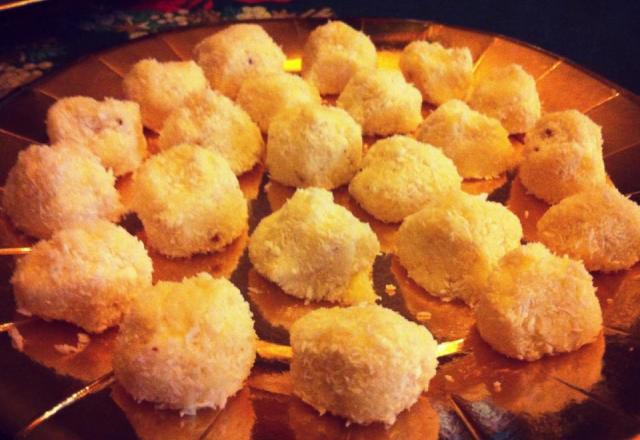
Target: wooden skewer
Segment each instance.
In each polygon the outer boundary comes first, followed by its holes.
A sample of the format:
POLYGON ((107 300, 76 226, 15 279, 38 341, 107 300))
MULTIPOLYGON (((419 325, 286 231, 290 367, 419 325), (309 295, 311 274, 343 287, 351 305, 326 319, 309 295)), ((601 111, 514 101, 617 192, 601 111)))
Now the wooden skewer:
POLYGON ((0 256, 17 256, 26 254, 30 252, 31 252, 32 248, 30 247, 14 247, 12 248, 0 248, 0 256))

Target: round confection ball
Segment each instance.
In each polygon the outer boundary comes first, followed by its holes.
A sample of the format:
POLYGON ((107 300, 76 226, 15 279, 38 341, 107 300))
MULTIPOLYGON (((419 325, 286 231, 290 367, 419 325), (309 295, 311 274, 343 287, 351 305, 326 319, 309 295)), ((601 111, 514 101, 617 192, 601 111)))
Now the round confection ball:
POLYGON ((606 180, 603 157, 601 128, 585 115, 575 110, 546 113, 526 136, 523 159, 519 169, 520 179, 529 192, 551 204, 556 203, 570 195, 602 185, 606 180))
POLYGON ((108 98, 103 101, 99 101, 89 97, 77 96, 76 97, 62 98, 49 108, 47 115, 47 132, 51 142, 69 141, 89 149, 98 156, 105 167, 111 169, 118 176, 134 171, 141 163, 147 154, 147 143, 144 137, 139 105, 132 101, 124 101, 108 98))
POLYGON ((201 68, 193 61, 181 61, 159 62, 155 59, 145 59, 136 63, 124 77, 123 86, 126 96, 140 105, 143 123, 147 127, 157 132, 161 130, 165 120, 173 109, 181 105, 185 98, 191 94, 205 90, 208 86, 206 78, 201 68))
POLYGON ((519 219, 505 207, 498 203, 486 201, 481 196, 471 196, 461 191, 449 195, 429 204, 423 209, 405 219, 397 234, 396 252, 401 264, 407 271, 409 276, 429 293, 447 300, 458 298, 471 305, 476 303, 494 266, 508 252, 519 247, 523 232, 519 219))
POLYGON ((99 219, 105 219, 114 222, 118 221, 124 211, 119 195, 115 187, 115 178, 112 172, 103 167, 98 157, 85 148, 66 142, 61 142, 50 147, 45 145, 32 145, 19 153, 17 161, 9 172, 2 196, 2 204, 6 213, 16 227, 30 235, 39 238, 49 238, 55 231, 99 219))
POLYGON ((334 203, 331 192, 317 188, 300 189, 278 210, 260 221, 249 241, 249 257, 254 267, 260 274, 280 286, 285 293, 302 299, 316 301, 324 300, 348 305, 363 302, 374 302, 377 298, 372 286, 370 276, 374 260, 379 251, 379 241, 368 224, 361 222, 345 208, 334 203))
POLYGON ((161 151, 183 143, 195 144, 218 153, 226 159, 234 173, 238 175, 250 170, 262 157, 264 149, 264 142, 259 128, 242 108, 226 97, 212 90, 207 90, 201 93, 193 94, 184 101, 182 106, 175 109, 166 120, 158 140, 158 145, 161 151))
POLYGON ((159 252, 170 257, 187 257, 195 254, 220 250, 242 234, 247 229, 248 207, 237 179, 224 159, 214 152, 193 145, 183 144, 160 153, 147 160, 134 174, 132 189, 132 206, 143 224, 148 244, 159 252))
POLYGON ((420 141, 439 147, 455 164, 460 174, 465 178, 484 178, 497 177, 515 165, 516 159, 515 151, 509 139, 509 134, 502 126, 498 120, 480 113, 469 108, 467 104, 459 100, 450 100, 439 107, 427 117, 419 127, 416 133, 416 138, 420 141))
POLYGON ((354 29, 343 22, 337 21, 331 21, 314 29, 310 34, 303 48, 302 63, 302 76, 317 87, 321 94, 339 94, 354 74, 360 69, 368 69, 375 68, 377 59, 376 48, 367 35, 354 29))
POLYGON ((399 71, 378 69, 359 70, 349 81, 338 98, 337 105, 347 111, 362 127, 364 133, 368 135, 387 135, 408 133, 414 131, 422 120, 422 98, 420 92, 413 86, 407 83, 399 71))
POLYGON ((294 112, 307 106, 321 103, 321 97, 315 87, 298 76, 287 73, 274 73, 270 74, 251 76, 244 80, 239 90, 236 101, 251 117, 258 125, 262 131, 266 133, 272 120, 280 112, 294 112))
POLYGON ((131 395, 135 400, 153 402, 164 408, 180 410, 182 414, 193 414, 200 408, 224 408, 228 399, 241 389, 253 366, 256 354, 256 337, 252 315, 249 306, 238 289, 229 280, 212 278, 208 273, 201 273, 195 276, 176 282, 161 281, 140 294, 123 321, 115 343, 113 358, 114 373, 118 381, 131 395))
POLYGON ((29 254, 18 259, 15 271, 11 279, 17 305, 20 310, 46 319, 61 320, 75 324, 92 333, 99 333, 110 327, 119 325, 123 316, 141 290, 151 286, 153 268, 152 263, 142 243, 121 227, 103 220, 98 221, 58 231, 49 239, 38 242, 29 254))
POLYGON ((203 69, 211 87, 219 91, 230 98, 235 99, 241 84, 249 76, 270 74, 283 71, 286 57, 282 50, 261 26, 254 24, 235 24, 217 32, 201 41, 194 49, 194 57, 196 61, 203 69))
POLYGON ((393 311, 377 305, 365 305, 345 308, 321 308, 306 315, 294 323, 291 330, 292 362, 290 368, 294 394, 323 414, 328 412, 356 423, 365 424, 380 422, 390 425, 394 423, 398 414, 414 404, 422 392, 427 391, 431 378, 435 375, 437 364, 435 340, 426 328, 410 321, 393 311))
POLYGON ((396 135, 376 142, 368 151, 362 163, 362 168, 352 180, 349 186, 349 192, 364 210, 383 222, 399 222, 407 216, 418 211, 431 200, 449 192, 459 190, 462 180, 451 160, 444 155, 440 149, 405 136, 396 135))
POLYGON ((499 120, 504 127, 511 133, 525 133, 533 127, 541 114, 541 106, 534 78, 525 71, 520 65, 512 64, 505 67, 494 69, 473 88, 469 102, 470 106, 480 112, 499 120))
POLYGON ((363 155, 362 135, 360 127, 346 111, 336 107, 313 105, 304 107, 292 112, 280 113, 273 121, 269 130, 266 151, 266 166, 272 179, 286 185, 297 187, 317 187, 332 189, 348 183, 358 170, 363 155))
POLYGON ((583 261, 588 270, 608 272, 630 268, 640 260, 640 207, 635 203, 621 194, 613 187, 602 185, 601 187, 582 192, 566 198, 556 205, 552 206, 539 220, 537 226, 539 240, 556 253, 560 255, 567 255, 575 259, 583 261))
POLYGON ((534 361, 546 355, 573 351, 595 340, 600 333, 602 325, 602 313, 591 277, 582 264, 565 256, 561 257, 554 255, 540 243, 533 243, 514 249, 503 257, 490 277, 485 292, 480 298, 475 314, 480 335, 495 350, 510 357, 530 361, 534 361))
POLYGON ((399 66, 406 79, 420 90, 424 100, 438 105, 452 99, 465 99, 471 85, 473 72, 473 62, 471 52, 467 47, 455 48, 446 48, 436 42, 432 43, 425 41, 414 41, 405 47, 400 57, 399 66))

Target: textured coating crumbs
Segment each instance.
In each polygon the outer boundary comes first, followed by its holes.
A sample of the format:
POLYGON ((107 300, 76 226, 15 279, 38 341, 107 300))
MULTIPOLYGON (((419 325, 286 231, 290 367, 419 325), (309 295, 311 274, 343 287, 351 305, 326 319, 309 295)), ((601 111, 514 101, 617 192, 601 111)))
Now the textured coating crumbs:
POLYGON ((512 64, 505 67, 494 69, 479 83, 474 85, 469 101, 469 105, 476 110, 499 120, 510 133, 525 133, 533 127, 541 114, 541 106, 534 78, 525 71, 520 65, 512 64))
POLYGON ((167 118, 159 136, 158 143, 159 148, 163 150, 184 143, 197 145, 211 150, 220 154, 226 159, 234 173, 238 175, 250 170, 262 157, 264 149, 264 142, 259 128, 242 108, 226 97, 212 90, 207 90, 201 93, 194 94, 184 100, 183 105, 175 109, 167 118))
POLYGON ((119 176, 134 171, 147 155, 147 143, 144 137, 139 105, 131 101, 124 101, 108 98, 101 102, 89 97, 77 96, 59 99, 47 112, 47 132, 51 142, 69 141, 89 149, 98 157, 106 168, 112 169, 115 175, 119 176))
POLYGON ((252 368, 256 354, 256 339, 252 315, 248 305, 237 288, 229 280, 212 278, 208 273, 201 273, 180 282, 160 282, 142 293, 125 318, 116 339, 113 356, 114 372, 118 381, 136 400, 156 403, 165 408, 181 410, 181 413, 192 414, 202 407, 224 408, 228 398, 241 389, 252 368))
POLYGON ((365 69, 359 71, 350 79, 337 100, 337 105, 346 110, 362 127, 364 133, 370 135, 387 135, 408 133, 414 131, 422 120, 422 97, 419 91, 413 86, 407 83, 399 71, 377 69, 365 69))
POLYGON ((601 187, 583 192, 566 198, 546 212, 537 223, 539 240, 557 254, 565 254, 575 259, 583 261, 587 269, 591 271, 599 270, 607 272, 628 269, 640 260, 640 207, 635 203, 621 194, 614 188, 603 184, 601 187))
POLYGON ((267 146, 266 165, 272 179, 286 185, 297 187, 321 187, 327 189, 332 189, 349 182, 358 170, 362 157, 362 136, 360 127, 346 111, 335 107, 315 105, 302 107, 296 111, 280 113, 273 121, 269 130, 267 146))
POLYGON ((445 155, 453 161, 461 175, 465 178, 482 178, 497 177, 510 168, 515 164, 515 151, 509 139, 509 134, 502 126, 498 120, 484 115, 469 108, 467 104, 459 100, 450 100, 439 107, 426 118, 417 130, 416 137, 419 141, 431 144, 442 149, 445 155))
POLYGON ((329 412, 360 424, 380 422, 390 425, 394 423, 398 414, 414 404, 422 392, 427 390, 431 379, 437 371, 436 343, 429 331, 424 327, 408 321, 396 312, 377 305, 365 305, 345 308, 318 309, 306 315, 294 323, 291 330, 291 344, 293 352, 291 371, 294 393, 321 413, 329 412))
POLYGON ((206 149, 191 145, 183 144, 164 151, 148 159, 135 173, 132 186, 133 198, 133 207, 143 224, 149 245, 164 255, 172 257, 187 257, 197 253, 211 252, 221 249, 242 234, 247 227, 248 207, 237 179, 222 156, 206 149))
POLYGON ((272 120, 280 112, 294 112, 306 106, 321 103, 321 98, 316 88, 296 75, 285 73, 268 74, 251 76, 244 80, 239 90, 236 101, 251 117, 259 126, 262 132, 266 133, 272 120))
POLYGON ((302 76, 317 87, 321 94, 339 94, 351 78, 358 70, 374 68, 376 64, 376 49, 368 36, 339 21, 332 21, 318 27, 312 31, 307 40, 303 49, 302 62, 302 76))
POLYGON ((256 24, 236 24, 228 27, 202 40, 194 49, 194 57, 196 61, 202 68, 212 88, 217 90, 231 99, 235 99, 241 84, 247 77, 275 73, 284 71, 284 62, 286 57, 281 48, 277 45, 263 28, 256 24))
POLYGON ((429 204, 422 210, 406 218, 399 230, 397 236, 396 250, 400 263, 407 269, 409 276, 429 293, 447 300, 458 298, 471 305, 476 303, 488 276, 502 256, 511 250, 519 247, 523 232, 518 218, 501 204, 487 201, 479 196, 472 196, 460 191, 429 204))
POLYGON ((364 209, 378 219, 385 222, 398 222, 407 216, 418 211, 432 199, 452 191, 459 190, 462 180, 452 161, 443 154, 441 150, 408 137, 396 135, 376 142, 368 151, 362 163, 362 168, 349 184, 349 192, 364 209))
POLYGON ((56 231, 99 219, 117 222, 124 210, 115 186, 115 178, 112 172, 104 168, 97 157, 88 150, 68 142, 60 142, 50 147, 43 145, 32 145, 19 153, 17 161, 9 172, 2 196, 2 203, 5 211, 15 226, 32 236, 39 238, 48 238, 56 231))
POLYGON ((415 85, 421 92, 424 100, 438 105, 452 99, 465 99, 471 85, 473 70, 473 62, 470 50, 466 47, 458 48, 445 48, 438 42, 431 43, 426 41, 414 41, 404 48, 399 61, 399 66, 407 81, 415 85))
POLYGON ((602 327, 602 313, 592 282, 592 278, 581 263, 566 257, 555 256, 540 243, 532 243, 509 252, 502 258, 489 279, 485 294, 481 296, 475 313, 478 329, 482 338, 496 350, 510 357, 530 361, 536 360, 546 355, 573 351, 597 339, 602 327))
POLYGON ((144 125, 158 133, 161 129, 166 118, 174 108, 180 106, 186 97, 193 93, 204 91, 209 86, 201 68, 193 61, 181 61, 159 62, 155 59, 145 59, 137 62, 125 76, 123 80, 123 86, 126 97, 139 104, 144 125))
POLYGON ((318 188, 298 189, 281 209, 264 218, 257 226, 249 241, 249 258, 258 272, 281 287, 285 293, 303 299, 316 301, 323 300, 349 305, 361 302, 374 302, 377 298, 371 284, 370 275, 375 257, 379 251, 379 242, 368 224, 360 222, 345 208, 334 203, 331 192, 318 188))
POLYGON ((604 184, 606 179, 602 148, 603 141, 600 127, 587 116, 575 110, 568 110, 545 114, 526 136, 524 155, 519 171, 520 179, 529 192, 551 204, 556 203, 566 197, 604 184))
POLYGON ((101 220, 81 226, 58 231, 50 239, 38 242, 29 254, 18 259, 16 269, 11 279, 18 308, 46 319, 63 320, 75 324, 92 333, 99 333, 110 327, 118 325, 139 291, 151 286, 152 263, 142 243, 122 228, 106 221, 101 220))

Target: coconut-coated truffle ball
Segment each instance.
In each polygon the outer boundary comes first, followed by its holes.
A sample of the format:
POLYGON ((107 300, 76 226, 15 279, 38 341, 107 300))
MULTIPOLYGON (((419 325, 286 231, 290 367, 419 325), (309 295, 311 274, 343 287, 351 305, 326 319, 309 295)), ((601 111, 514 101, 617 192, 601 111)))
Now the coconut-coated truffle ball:
POLYGON ((209 86, 201 68, 193 61, 181 61, 159 62, 155 59, 145 59, 136 63, 124 77, 123 86, 126 96, 140 105, 143 123, 147 127, 157 132, 162 128, 165 119, 173 109, 181 105, 185 98, 191 94, 205 90, 209 86))
POLYGON ((323 308, 313 311, 295 322, 291 330, 291 344, 293 352, 291 371, 294 393, 321 413, 329 412, 360 424, 380 422, 390 425, 394 423, 398 414, 414 404, 422 392, 426 391, 437 366, 436 343, 430 332, 424 327, 407 320, 396 312, 377 305, 365 305, 345 308, 323 308))
POLYGON ((362 127, 364 133, 370 135, 387 135, 408 133, 414 131, 422 120, 422 98, 420 92, 413 86, 407 83, 399 71, 378 69, 359 70, 345 86, 337 101, 338 106, 345 109, 362 127))
POLYGON ((529 192, 551 204, 556 203, 568 196, 604 184, 606 178, 603 157, 601 128, 585 115, 575 110, 546 113, 526 136, 523 160, 519 169, 520 179, 529 192))
POLYGON ((55 231, 99 219, 104 219, 115 222, 119 219, 124 210, 115 186, 115 178, 112 172, 105 169, 95 155, 88 150, 67 142, 61 142, 50 147, 43 145, 32 145, 19 153, 17 162, 9 172, 2 196, 2 202, 5 212, 16 227, 37 238, 49 238, 55 231))
POLYGON ((217 251, 236 239, 247 228, 248 208, 237 179, 222 156, 208 150, 193 145, 183 144, 157 154, 145 162, 134 174, 132 189, 133 197, 133 208, 142 222, 149 245, 164 255, 172 257, 187 257, 197 253, 217 251))
POLYGON ((459 189, 462 180, 452 161, 443 154, 441 150, 408 137, 396 135, 376 142, 368 151, 362 163, 362 168, 349 184, 349 192, 364 209, 378 219, 387 222, 398 222, 407 216, 419 210, 432 199, 459 189))
POLYGON ((280 113, 273 121, 269 130, 267 146, 266 165, 272 179, 286 185, 297 187, 318 187, 332 189, 349 182, 359 168, 363 152, 361 128, 346 111, 336 107, 313 105, 304 107, 292 112, 280 113))
POLYGON ((266 217, 259 223, 249 241, 249 257, 254 267, 260 274, 280 286, 285 293, 302 299, 317 301, 324 300, 348 305, 363 302, 374 302, 377 298, 372 287, 370 276, 374 260, 379 250, 378 240, 368 224, 359 221, 345 208, 334 203, 331 192, 317 188, 300 189, 277 211, 266 217))
POLYGON ((541 106, 534 78, 525 71, 520 65, 512 64, 505 67, 495 69, 473 88, 469 102, 470 106, 480 112, 499 120, 504 127, 511 133, 525 133, 533 127, 541 114, 541 106))
POLYGON ((471 196, 461 191, 430 204, 420 211, 406 218, 397 234, 396 252, 400 262, 406 269, 409 276, 429 293, 447 300, 458 298, 471 305, 475 304, 489 275, 502 256, 519 246, 522 235, 522 228, 519 219, 505 207, 498 203, 486 201, 481 196, 471 196))
POLYGON ((515 151, 511 144, 508 133, 502 126, 498 120, 484 115, 469 108, 467 104, 459 100, 451 100, 441 105, 425 119, 418 129, 416 135, 418 140, 441 148, 445 155, 453 161, 461 175, 466 178, 482 178, 497 177, 515 164, 515 151))
POLYGON ((418 88, 422 94, 424 100, 436 104, 441 104, 452 99, 465 99, 471 85, 473 70, 473 62, 471 52, 467 47, 455 48, 446 48, 436 42, 432 43, 425 41, 414 41, 405 47, 400 57, 399 64, 401 70, 407 80, 418 88))
POLYGON ((167 119, 160 133, 158 144, 162 150, 184 143, 194 144, 211 150, 218 153, 226 159, 234 173, 238 175, 250 170, 262 157, 264 148, 264 142, 259 128, 242 108, 226 97, 212 90, 207 90, 201 93, 194 94, 185 100, 182 106, 173 111, 167 119))
POLYGON ((272 120, 280 112, 295 112, 304 107, 321 103, 321 98, 316 88, 295 74, 283 73, 277 73, 251 76, 244 80, 239 90, 236 101, 251 117, 258 125, 262 131, 266 133, 272 120))
POLYGON ((180 282, 160 282, 141 293, 124 320, 116 339, 113 356, 114 373, 118 381, 136 400, 153 402, 164 408, 180 410, 184 414, 193 414, 200 408, 224 408, 228 398, 241 389, 252 368, 256 353, 256 336, 249 306, 237 288, 229 280, 212 278, 208 273, 201 273, 193 277, 186 278, 180 282))
POLYGON ((317 87, 321 94, 339 94, 354 74, 360 69, 370 69, 375 67, 377 58, 376 49, 368 36, 339 21, 331 21, 314 29, 309 36, 303 49, 302 62, 302 76, 317 87))
POLYGON ((75 324, 92 333, 99 333, 110 327, 118 325, 139 291, 151 286, 152 272, 152 263, 142 243, 121 227, 103 220, 55 232, 50 239, 38 242, 30 253, 18 259, 16 269, 11 280, 18 308, 22 310, 46 319, 62 320, 75 324))
POLYGON ((475 314, 480 335, 493 348, 509 357, 530 361, 534 361, 546 355, 573 351, 596 339, 602 328, 602 315, 591 277, 582 264, 565 256, 561 257, 554 255, 540 243, 534 243, 514 249, 503 257, 490 277, 486 290, 480 298, 475 314))
POLYGON ((564 199, 545 213, 537 223, 538 239, 558 255, 567 255, 578 260, 582 260, 589 271, 599 270, 607 272, 630 268, 640 260, 640 207, 635 203, 621 194, 613 187, 602 185, 601 187, 582 192, 564 199))
POLYGON ((196 61, 202 68, 212 88, 231 98, 235 99, 241 84, 247 77, 280 72, 284 71, 285 54, 262 27, 256 24, 235 24, 215 33, 201 41, 194 49, 194 57, 196 61))
POLYGON ((47 132, 51 142, 68 141, 89 149, 98 157, 106 168, 112 169, 115 175, 119 176, 134 171, 140 164, 147 154, 147 143, 144 137, 139 105, 131 101, 123 101, 107 98, 103 101, 98 101, 90 97, 77 96, 60 99, 50 107, 47 114, 47 132))

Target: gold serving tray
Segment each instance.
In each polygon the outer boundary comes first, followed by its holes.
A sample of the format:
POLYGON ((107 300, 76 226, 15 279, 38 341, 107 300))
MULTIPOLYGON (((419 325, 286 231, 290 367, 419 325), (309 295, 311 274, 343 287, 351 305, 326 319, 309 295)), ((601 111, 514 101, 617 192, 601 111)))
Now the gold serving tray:
MULTIPOLYGON (((116 384, 65 409, 33 431, 30 438, 55 439, 199 439, 337 439, 626 438, 640 431, 640 267, 614 274, 593 274, 603 309, 606 329, 598 341, 573 353, 529 363, 510 360, 492 351, 478 336, 471 311, 463 303, 438 301, 412 282, 390 252, 397 226, 380 223, 359 208, 343 187, 334 191, 336 201, 348 207, 359 219, 369 222, 381 241, 383 252, 374 265, 374 284, 383 304, 428 327, 440 342, 466 338, 460 354, 443 360, 428 390, 411 409, 402 413, 393 427, 345 425, 344 420, 328 415, 321 416, 292 395, 287 367, 258 361, 245 387, 221 411, 203 410, 190 417, 134 401, 116 384)), ((603 127, 606 168, 613 183, 626 195, 640 190, 640 98, 552 53, 504 37, 425 21, 390 19, 356 19, 345 21, 368 34, 379 49, 379 66, 396 69, 400 50, 409 42, 420 38, 440 42, 446 46, 469 46, 475 61, 475 74, 478 78, 495 66, 517 62, 536 78, 544 111, 577 108, 603 127)), ((0 335, 0 436, 12 436, 35 418, 80 388, 111 371, 111 350, 116 329, 92 337, 87 349, 77 354, 63 354, 54 348, 58 344, 76 345, 78 328, 62 323, 37 320, 18 326, 24 341, 23 352, 17 351, 8 335, 0 335)), ((47 143, 45 120, 47 108, 59 98, 76 95, 122 97, 121 76, 139 59, 153 57, 163 61, 190 59, 193 47, 203 38, 230 24, 221 24, 154 35, 86 58, 18 91, 0 103, 0 183, 4 181, 20 150, 32 143, 47 143)), ((175 280, 202 271, 232 279, 251 303, 260 338, 286 344, 291 323, 304 314, 324 304, 307 304, 285 294, 251 268, 246 253, 248 232, 220 253, 170 260, 152 252, 156 280, 175 280)), ((525 192, 517 177, 511 175, 488 181, 466 181, 462 187, 471 193, 488 192, 491 199, 503 202, 521 218, 527 241, 535 240, 535 223, 548 207, 525 192)), ((293 190, 268 180, 261 165, 239 178, 251 207, 250 229, 293 194, 293 190)), ((301 49, 310 31, 323 21, 312 19, 285 19, 259 22, 287 53, 286 70, 299 72, 301 49)), ((0 257, 0 323, 20 319, 15 311, 9 279, 13 269, 13 257, 0 257)), ((32 244, 3 218, 0 222, 0 247, 32 244)), ((122 223, 145 240, 138 221, 131 215, 122 223)), ((117 182, 126 202, 129 182, 127 176, 117 182)), ((156 135, 148 133, 152 151, 156 135)), ((522 140, 516 137, 512 141, 517 148, 522 140)))

